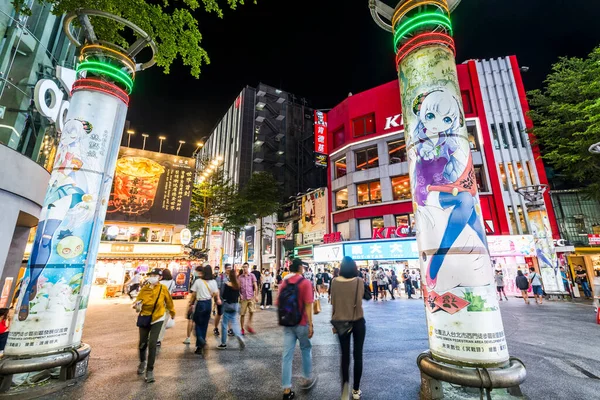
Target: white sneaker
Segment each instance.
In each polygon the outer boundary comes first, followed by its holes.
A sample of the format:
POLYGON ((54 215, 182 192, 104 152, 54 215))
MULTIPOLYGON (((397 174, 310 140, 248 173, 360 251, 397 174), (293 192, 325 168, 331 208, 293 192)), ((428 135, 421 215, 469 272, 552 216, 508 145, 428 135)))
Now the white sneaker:
POLYGON ((264 306, 261 305, 260 308, 262 310, 264 310, 264 306))
POLYGON ((191 344, 190 338, 188 337, 184 340, 183 344, 191 344))
POLYGON ((343 386, 341 400, 349 400, 350 394, 350 388, 349 383, 345 383, 343 386))
POLYGON ((266 306, 266 309, 270 309, 271 306, 266 306))
POLYGON ((360 389, 356 391, 354 390, 353 389, 352 394, 353 400, 360 400, 361 398, 362 393, 360 389))

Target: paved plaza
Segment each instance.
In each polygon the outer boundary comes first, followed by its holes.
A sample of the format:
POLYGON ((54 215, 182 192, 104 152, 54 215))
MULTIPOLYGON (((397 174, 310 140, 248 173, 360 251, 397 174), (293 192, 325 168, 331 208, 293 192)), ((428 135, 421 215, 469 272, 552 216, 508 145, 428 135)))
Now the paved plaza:
MULTIPOLYGON (((247 349, 239 352, 236 343, 224 351, 215 349, 217 343, 211 332, 209 340, 210 350, 205 359, 193 354, 194 347, 183 345, 186 321, 182 318, 187 300, 175 300, 178 313, 176 327, 168 331, 155 367, 156 383, 148 384, 136 374, 138 333, 135 323, 136 315, 125 300, 104 300, 89 307, 83 340, 92 346, 89 378, 85 381, 45 399, 166 399, 271 400, 280 399, 282 332, 276 321, 276 311, 272 309, 258 312, 255 323, 256 335, 247 335, 247 349)), ((525 305, 521 299, 512 298, 501 304, 510 353, 524 361, 529 376, 522 389, 527 399, 579 400, 600 398, 600 348, 597 344, 600 332, 591 305, 566 302, 546 302, 542 305, 525 305)), ((394 301, 364 303, 367 323, 362 390, 364 400, 417 399, 420 385, 418 368, 415 361, 418 354, 428 348, 423 301, 402 299, 394 301)), ((336 337, 331 334, 329 305, 324 304, 322 313, 316 316, 313 343, 314 368, 319 377, 318 385, 308 394, 296 389, 297 399, 339 399, 339 362, 340 354, 336 337)), ((294 366, 295 385, 300 374, 300 358, 297 350, 294 366)))

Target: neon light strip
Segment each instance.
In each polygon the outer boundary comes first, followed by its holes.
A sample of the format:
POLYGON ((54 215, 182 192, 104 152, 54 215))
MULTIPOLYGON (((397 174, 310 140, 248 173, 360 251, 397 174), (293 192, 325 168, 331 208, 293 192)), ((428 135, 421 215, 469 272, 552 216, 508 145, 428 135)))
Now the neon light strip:
POLYGON ((395 26, 397 22, 401 19, 408 13, 414 9, 421 6, 425 6, 429 5, 438 7, 440 10, 444 11, 447 15, 451 14, 447 5, 447 0, 414 0, 412 1, 407 1, 399 8, 395 12, 392 19, 392 26, 395 26))
POLYGON ((133 86, 133 81, 131 77, 120 69, 116 67, 109 64, 104 63, 95 61, 85 61, 77 66, 77 71, 78 75, 81 71, 90 71, 95 73, 104 74, 109 76, 125 85, 131 94, 133 86))
POLYGON ((81 50, 81 55, 83 56, 87 49, 97 49, 101 51, 106 51, 116 55, 122 59, 131 69, 133 74, 133 79, 135 76, 135 62, 131 58, 126 55, 108 47, 100 45, 94 44, 84 46, 81 50))
POLYGON ((72 93, 73 93, 79 90, 87 90, 98 91, 116 97, 122 101, 128 106, 129 104, 129 98, 127 94, 121 89, 115 85, 97 80, 93 79, 88 79, 84 78, 76 81, 73 86, 72 93))
POLYGON ((394 36, 394 44, 395 50, 397 50, 398 44, 404 37, 412 31, 421 26, 428 25, 435 25, 435 24, 444 26, 448 30, 451 35, 452 33, 452 25, 450 20, 447 16, 440 14, 422 14, 406 21, 399 27, 394 36), (429 18, 424 21, 420 21, 426 18, 429 18))
POLYGON ((433 44, 438 44, 446 46, 450 48, 454 54, 456 53, 455 49, 454 40, 448 35, 440 33, 424 33, 413 38, 402 46, 397 52, 396 61, 397 68, 400 63, 409 53, 418 48, 422 46, 433 44))

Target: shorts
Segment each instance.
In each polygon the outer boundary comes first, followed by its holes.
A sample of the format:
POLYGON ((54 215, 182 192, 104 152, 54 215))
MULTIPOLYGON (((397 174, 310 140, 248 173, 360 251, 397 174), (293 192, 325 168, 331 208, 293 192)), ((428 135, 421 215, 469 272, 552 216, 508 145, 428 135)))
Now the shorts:
POLYGON ((541 285, 532 285, 533 294, 536 295, 543 296, 543 292, 542 287, 541 285))
POLYGON ((499 293, 503 291, 504 290, 504 286, 497 286, 497 292, 499 292, 499 293))
POLYGON ((218 304, 216 305, 217 309, 217 315, 222 316, 223 314, 223 304, 219 305, 218 304))
POLYGON ((248 312, 251 314, 253 314, 255 310, 255 304, 253 300, 241 300, 240 303, 240 315, 243 316, 248 312))

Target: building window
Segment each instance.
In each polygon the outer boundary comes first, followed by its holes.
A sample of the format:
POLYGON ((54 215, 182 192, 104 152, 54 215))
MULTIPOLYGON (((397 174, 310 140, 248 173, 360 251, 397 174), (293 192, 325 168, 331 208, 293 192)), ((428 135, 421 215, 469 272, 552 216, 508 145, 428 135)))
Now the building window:
POLYGON ((342 125, 342 127, 333 132, 333 143, 334 149, 336 149, 341 146, 345 143, 345 135, 344 128, 342 125))
POLYGON ((411 200, 410 181, 408 174, 403 176, 400 176, 391 178, 392 189, 393 193, 393 198, 395 201, 404 200, 411 200))
POLYGON ((493 123, 491 126, 491 129, 493 137, 494 146, 496 150, 498 150, 500 149, 500 145, 499 143, 497 130, 495 125, 493 123))
POLYGON ((396 223, 396 227, 401 229, 402 234, 408 236, 415 236, 416 234, 414 214, 410 214, 396 215, 395 217, 396 223))
POLYGON ((472 151, 477 152, 481 151, 480 148, 478 137, 478 132, 475 124, 471 122, 467 124, 468 138, 470 149, 472 151))
POLYGON ((507 206, 508 210, 509 217, 512 229, 512 233, 514 234, 518 234, 518 230, 517 225, 516 218, 513 211, 513 207, 511 206, 507 206))
POLYGON ((517 121, 516 123, 518 134, 520 138, 521 142, 521 146, 525 148, 527 145, 528 141, 528 137, 527 130, 525 129, 523 129, 523 127, 520 121, 517 121))
POLYGON ((461 91, 461 95, 465 114, 471 114, 473 113, 473 109, 470 94, 468 91, 461 91))
POLYGON ((406 144, 404 138, 388 143, 389 163, 394 164, 404 162, 408 161, 407 160, 406 144))
POLYGON ((348 189, 346 188, 335 192, 335 209, 338 210, 342 210, 347 208, 348 206, 348 189))
POLYGON ((384 228, 384 222, 383 217, 376 217, 378 218, 367 219, 363 219, 359 220, 359 239, 372 239, 373 235, 373 229, 384 228))
POLYGON ((350 239, 350 235, 349 222, 345 221, 347 222, 340 223, 335 225, 335 230, 336 232, 340 232, 342 237, 342 240, 348 240, 350 239))
POLYGON ((504 167, 504 166, 501 162, 499 165, 498 163, 499 170, 501 177, 503 185, 503 189, 506 191, 508 191, 508 185, 506 173, 504 167))
POLYGON ((519 215, 519 219, 523 235, 524 234, 529 234, 527 224, 525 218, 523 209, 521 205, 519 205, 518 204, 517 209, 519 215))
POLYGON ((477 190, 480 192, 489 192, 490 190, 488 187, 487 183, 487 179, 485 179, 485 170, 482 166, 473 168, 475 171, 475 179, 477 182, 477 190))
POLYGON ((510 137, 511 137, 512 145, 513 148, 517 148, 518 144, 515 134, 513 125, 509 122, 510 123, 507 123, 508 128, 510 137))
POLYGON ((375 114, 369 114, 364 116, 357 118, 352 121, 353 133, 354 137, 358 137, 367 135, 375 133, 375 114))
POLYGON ((361 150, 355 152, 356 164, 356 170, 359 171, 377 167, 379 166, 378 157, 377 146, 361 150))
POLYGON ((381 190, 380 181, 379 180, 360 184, 357 185, 358 204, 363 205, 381 203, 381 190))
POLYGON ((335 174, 335 179, 345 176, 347 173, 347 168, 346 157, 344 157, 334 162, 335 166, 334 172, 335 174))
POLYGON ((508 146, 508 141, 506 133, 506 130, 503 123, 499 123, 499 126, 502 139, 503 143, 503 147, 504 149, 508 149, 509 145, 508 146))
POLYGON ((533 185, 537 184, 535 177, 533 173, 533 169, 530 161, 527 161, 526 163, 527 169, 531 184, 533 185))

